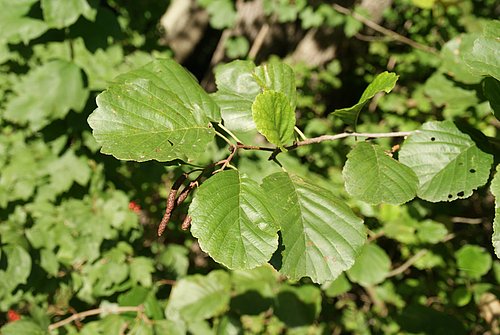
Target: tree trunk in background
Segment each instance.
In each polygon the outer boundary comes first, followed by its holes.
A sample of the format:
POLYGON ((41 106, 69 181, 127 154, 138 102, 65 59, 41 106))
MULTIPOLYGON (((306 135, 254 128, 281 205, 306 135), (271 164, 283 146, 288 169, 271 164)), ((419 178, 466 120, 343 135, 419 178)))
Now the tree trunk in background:
POLYGON ((383 12, 392 5, 393 1, 394 0, 363 0, 361 3, 360 7, 367 10, 367 11, 370 15, 370 20, 380 24, 381 20, 382 22, 383 12))

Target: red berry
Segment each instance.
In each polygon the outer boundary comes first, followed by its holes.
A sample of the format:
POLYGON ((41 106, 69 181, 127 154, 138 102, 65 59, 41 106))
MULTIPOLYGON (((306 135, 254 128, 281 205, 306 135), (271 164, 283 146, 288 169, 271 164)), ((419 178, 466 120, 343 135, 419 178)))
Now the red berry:
POLYGON ((14 322, 20 319, 21 318, 20 314, 19 314, 15 311, 11 309, 10 309, 7 314, 8 321, 10 322, 14 322))

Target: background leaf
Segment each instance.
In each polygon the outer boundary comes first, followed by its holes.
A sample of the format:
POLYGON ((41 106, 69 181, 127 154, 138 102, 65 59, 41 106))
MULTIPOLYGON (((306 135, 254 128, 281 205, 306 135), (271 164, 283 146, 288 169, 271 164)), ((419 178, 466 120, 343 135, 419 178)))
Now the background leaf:
POLYGON ((213 176, 203 183, 197 191, 189 208, 189 214, 192 218, 191 232, 198 240, 201 248, 215 260, 231 269, 249 269, 266 263, 277 248, 278 240, 277 230, 278 226, 271 214, 271 209, 274 205, 269 199, 263 189, 254 181, 236 171, 223 171, 213 176))
POLYGON ((332 114, 333 117, 338 117, 347 124, 356 128, 357 123, 359 114, 366 103, 378 93, 383 91, 389 93, 394 87, 399 77, 394 73, 389 72, 385 71, 377 76, 368 86, 363 93, 357 104, 351 107, 339 109, 336 109, 332 114))
POLYGON ((289 175, 283 172, 278 172, 264 178, 262 186, 272 198, 275 204, 276 215, 279 219, 284 248, 282 265, 280 272, 292 279, 298 279, 308 275, 314 282, 321 283, 334 280, 338 275, 352 266, 366 238, 362 221, 353 213, 349 207, 327 190, 311 184, 298 177, 289 175))
POLYGON ((347 160, 342 172, 344 179, 347 192, 353 196, 372 204, 378 204, 383 202, 391 204, 401 204, 407 202, 415 197, 418 184, 418 179, 414 172, 409 168, 390 157, 379 146, 365 142, 361 142, 356 145, 347 156, 347 160))
POLYGON ((469 197, 476 188, 485 184, 488 179, 491 166, 493 160, 492 156, 480 150, 470 136, 461 132, 450 120, 440 122, 427 122, 416 132, 411 135, 405 140, 399 153, 400 162, 410 167, 416 174, 419 179, 419 188, 417 194, 422 199, 434 202, 441 201, 451 201, 456 199, 469 197))
POLYGON ((384 250, 375 244, 366 244, 357 258, 355 264, 347 272, 349 279, 353 282, 358 283, 363 286, 372 286, 381 283, 386 277, 389 272, 391 265, 391 260, 384 250))
POLYGON ((479 246, 475 245, 465 245, 454 253, 457 260, 457 266, 460 271, 468 277, 475 279, 479 279, 489 271, 492 265, 492 259, 487 250, 479 246))
POLYGON ((483 82, 483 90, 484 94, 489 101, 489 103, 494 114, 497 119, 500 120, 500 81, 491 77, 486 77, 483 82))
POLYGON ((8 102, 3 115, 9 121, 22 125, 28 124, 30 128, 34 131, 40 130, 52 121, 63 118, 72 109, 79 112, 83 107, 88 96, 88 92, 84 87, 81 71, 75 64, 60 60, 55 60, 33 69, 14 86, 14 96, 8 102))
POLYGON ((87 0, 68 0, 64 1, 54 0, 41 0, 41 5, 43 12, 45 21, 53 28, 63 28, 71 25, 82 15, 87 19, 92 21, 95 19, 96 11, 88 4, 87 0))
POLYGON ((230 297, 230 277, 226 272, 219 270, 214 270, 206 276, 196 275, 186 277, 178 281, 171 292, 166 311, 167 318, 173 321, 182 320, 191 322, 210 318, 219 314, 228 308, 230 297))
POLYGON ((171 59, 165 59, 152 62, 143 67, 120 76, 108 89, 97 97, 98 108, 90 115, 88 121, 93 130, 94 137, 103 146, 101 152, 111 154, 120 159, 142 161, 154 159, 161 161, 196 158, 205 151, 206 145, 213 139, 214 133, 209 121, 218 121, 220 117, 218 107, 184 68, 171 59))
POLYGON ((258 130, 269 142, 274 144, 283 150, 285 145, 292 139, 295 123, 295 114, 286 95, 280 92, 269 90, 259 94, 256 98, 252 106, 252 116, 258 130))
POLYGON ((495 175, 491 183, 490 188, 491 193, 495 196, 495 216, 493 224, 493 231, 492 242, 495 253, 498 258, 500 258, 500 165, 497 165, 495 175))

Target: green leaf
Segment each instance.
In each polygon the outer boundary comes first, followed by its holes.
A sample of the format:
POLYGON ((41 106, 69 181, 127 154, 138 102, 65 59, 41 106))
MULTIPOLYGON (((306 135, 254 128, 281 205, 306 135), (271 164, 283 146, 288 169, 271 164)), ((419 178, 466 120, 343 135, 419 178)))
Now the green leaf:
POLYGON ((278 245, 277 225, 271 213, 274 204, 269 200, 264 190, 254 181, 236 171, 223 171, 213 176, 203 183, 197 191, 189 208, 189 214, 192 218, 191 231, 194 237, 198 238, 201 249, 208 253, 213 259, 231 269, 250 269, 266 263, 271 257, 278 245))
POLYGON ((70 110, 81 111, 85 105, 88 95, 88 91, 84 88, 81 71, 75 64, 60 60, 56 60, 35 68, 22 78, 20 82, 14 87, 14 97, 8 101, 4 115, 6 119, 12 122, 23 125, 28 124, 30 128, 34 131, 40 130, 47 125, 53 120, 64 118, 70 110))
POLYGON ((497 119, 500 120, 500 81, 490 77, 484 79, 483 84, 483 92, 486 97, 489 101, 489 103, 494 114, 497 119))
POLYGON ((72 25, 82 15, 89 20, 94 21, 96 14, 96 10, 91 7, 87 2, 87 0, 66 0, 62 2, 58 0, 41 0, 41 6, 43 11, 45 22, 52 28, 60 29, 72 25))
POLYGON ((323 286, 324 292, 327 297, 335 297, 339 295, 347 292, 351 290, 352 286, 346 277, 345 274, 341 274, 338 278, 331 282, 328 282, 323 286))
POLYGON ((28 277, 31 272, 32 263, 29 253, 19 245, 12 246, 8 245, 3 247, 2 248, 2 253, 4 253, 7 259, 7 268, 4 270, 0 270, 0 278, 3 278, 0 282, 0 299, 3 295, 8 294, 16 288, 20 284, 26 284, 28 277))
POLYGON ((269 142, 274 144, 284 151, 287 150, 283 147, 292 139, 295 123, 295 114, 286 95, 280 92, 269 90, 259 94, 256 98, 252 106, 252 113, 253 119, 259 132, 265 136, 269 142))
POLYGON ((493 229, 492 242, 495 253, 498 258, 500 258, 500 165, 497 165, 495 175, 491 183, 490 188, 491 193, 495 196, 495 218, 493 224, 493 229))
POLYGON ((296 327, 304 325, 312 324, 319 315, 321 311, 321 293, 320 289, 312 285, 303 285, 299 287, 295 287, 287 285, 283 285, 283 287, 277 295, 274 310, 276 316, 290 327, 296 327))
POLYGON ((347 160, 342 173, 345 181, 345 185, 347 192, 351 195, 369 203, 374 204, 386 203, 393 204, 401 204, 413 199, 416 195, 418 180, 416 175, 411 169, 388 156, 380 146, 371 144, 366 142, 360 142, 347 156, 347 160))
POLYGON ((230 297, 230 277, 226 272, 219 270, 214 270, 206 276, 200 275, 189 276, 179 280, 173 288, 169 298, 166 310, 166 315, 168 319, 175 321, 182 320, 191 322, 210 318, 220 314, 228 308, 230 297))
POLYGON ((436 1, 437 0, 412 0, 412 3, 416 6, 423 9, 431 9, 436 1))
POLYGON ((284 247, 282 265, 280 272, 292 279, 298 279, 308 275, 314 282, 321 283, 334 280, 343 271, 348 269, 352 266, 366 239, 363 223, 352 211, 347 205, 335 197, 330 191, 311 184, 296 176, 292 176, 281 171, 264 178, 262 186, 274 201, 276 216, 280 221, 281 231, 284 247))
POLYGON ((500 81, 500 62, 498 61, 500 58, 500 41, 497 36, 500 36, 500 21, 496 20, 492 20, 490 21, 485 21, 484 31, 481 37, 476 38, 470 47, 466 49, 463 55, 464 60, 474 74, 481 75, 491 76, 500 81))
POLYGON ((19 321, 9 323, 0 329, 1 330, 1 334, 6 335, 44 335, 48 334, 40 326, 32 321, 28 320, 17 320, 19 321))
POLYGON ((155 270, 154 263, 152 259, 145 257, 133 257, 130 263, 130 277, 132 281, 138 283, 144 287, 150 287, 152 284, 152 274, 155 270))
POLYGON ((212 96, 221 109, 221 114, 224 121, 224 125, 237 136, 245 142, 250 142, 257 132, 255 124, 252 117, 252 105, 255 98, 261 90, 254 78, 253 73, 255 66, 253 62, 237 60, 227 64, 216 67, 215 74, 217 88, 217 92, 212 96))
POLYGON ((384 250, 375 244, 365 244, 353 267, 347 271, 347 275, 352 282, 358 283, 363 286, 372 286, 380 283, 384 281, 388 274, 391 266, 391 260, 384 250))
POLYGON ((208 5, 205 5, 207 11, 210 15, 210 24, 213 28, 218 29, 222 29, 232 27, 236 21, 237 14, 235 10, 233 2, 229 0, 213 0, 208 2, 208 5))
POLYGON ((463 34, 452 39, 443 45, 440 53, 441 53, 442 62, 439 70, 444 72, 448 76, 453 77, 454 80, 467 84, 476 84, 481 81, 481 76, 473 74, 470 70, 470 68, 464 61, 462 57, 463 49, 466 44, 468 39, 473 38, 471 34, 463 34))
POLYGON ((254 78, 263 91, 271 90, 283 93, 288 99, 294 112, 295 110, 297 99, 295 77, 293 70, 290 66, 279 61, 271 61, 272 62, 256 67, 254 71, 254 78))
POLYGON ((357 104, 351 107, 347 108, 339 109, 335 110, 332 114, 334 117, 338 117, 347 124, 356 128, 360 112, 367 102, 372 98, 378 93, 383 91, 389 93, 394 87, 399 77, 394 73, 389 72, 385 71, 377 76, 369 85, 365 90, 362 95, 357 104))
POLYGON ((98 108, 90 115, 88 121, 93 130, 94 137, 102 146, 102 153, 111 154, 119 159, 142 161, 154 159, 161 161, 194 159, 204 152, 207 145, 213 138, 214 133, 209 121, 220 121, 218 106, 199 85, 191 74, 173 60, 164 59, 152 62, 138 69, 119 76, 111 86, 97 97, 98 108))
POLYGON ((424 243, 430 243, 434 244, 438 243, 443 240, 448 233, 448 231, 445 226, 441 223, 430 220, 424 220, 418 224, 417 232, 417 236, 420 241, 424 243))
POLYGON ((426 122, 422 127, 407 138, 403 144, 399 156, 399 161, 413 169, 419 179, 419 188, 416 194, 422 199, 433 202, 454 200, 458 198, 467 198, 472 194, 473 190, 487 182, 493 160, 492 156, 480 150, 470 136, 461 132, 451 121, 434 122, 426 122))
POLYGON ((492 259, 487 250, 482 247, 475 245, 465 245, 454 253, 457 261, 457 265, 458 269, 462 271, 466 276, 475 279, 479 279, 489 271, 492 265, 492 259))
POLYGON ((0 12, 0 44, 11 43, 13 44, 21 42, 27 44, 29 41, 38 37, 45 33, 49 28, 47 24, 43 21, 25 16, 30 10, 33 4, 39 0, 14 1, 6 0, 0 0, 0 8, 3 8, 0 12))

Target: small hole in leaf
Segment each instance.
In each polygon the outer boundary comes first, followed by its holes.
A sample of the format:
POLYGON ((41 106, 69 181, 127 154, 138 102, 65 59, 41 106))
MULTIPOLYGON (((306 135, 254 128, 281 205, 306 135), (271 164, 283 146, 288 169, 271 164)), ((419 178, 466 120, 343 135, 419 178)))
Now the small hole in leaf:
POLYGON ((469 171, 470 173, 474 173, 477 171, 474 169, 470 169, 469 171))
POLYGON ((461 197, 464 196, 464 191, 461 191, 457 193, 457 196, 461 197))
POLYGON ((435 141, 436 140, 435 137, 431 137, 431 141, 435 141))
POLYGON ((170 145, 173 146, 174 145, 172 141, 168 140, 167 140, 170 145))
POLYGON ((449 194, 448 197, 450 199, 453 197, 452 194, 449 194))

